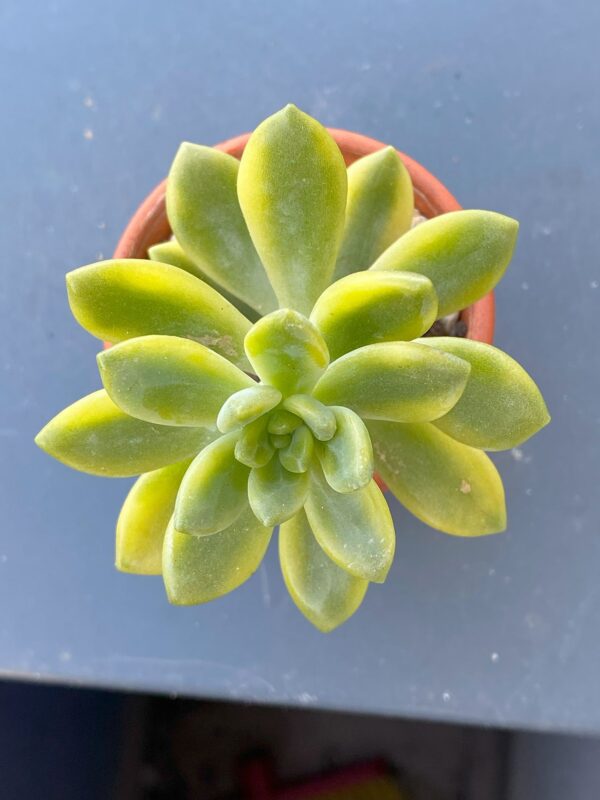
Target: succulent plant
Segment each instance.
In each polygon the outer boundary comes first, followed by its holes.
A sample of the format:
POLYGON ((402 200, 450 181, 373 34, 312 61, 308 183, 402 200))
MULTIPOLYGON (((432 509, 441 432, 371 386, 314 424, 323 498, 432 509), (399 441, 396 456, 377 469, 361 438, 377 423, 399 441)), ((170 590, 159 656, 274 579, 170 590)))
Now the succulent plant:
POLYGON ((241 585, 258 568, 277 524, 282 575, 295 604, 314 625, 327 632, 345 621, 360 605, 370 582, 384 582, 394 556, 395 532, 387 502, 373 476, 375 469, 410 512, 436 529, 462 537, 501 532, 507 523, 501 478, 485 451, 516 447, 549 421, 546 406, 533 380, 512 358, 489 345, 463 338, 424 336, 437 318, 463 309, 494 288, 511 259, 518 223, 492 211, 459 211, 434 218, 410 230, 414 204, 411 180, 397 152, 388 146, 346 168, 337 144, 318 122, 290 105, 262 123, 250 137, 241 161, 209 147, 183 143, 176 156, 167 183, 167 212, 175 238, 150 249, 150 260, 110 260, 79 268, 67 275, 68 297, 75 317, 88 332, 113 344, 97 356, 103 387, 60 412, 37 436, 38 445, 65 464, 85 472, 109 476, 140 476, 127 496, 117 523, 116 564, 121 571, 163 575, 169 601, 178 604, 204 603, 241 585))

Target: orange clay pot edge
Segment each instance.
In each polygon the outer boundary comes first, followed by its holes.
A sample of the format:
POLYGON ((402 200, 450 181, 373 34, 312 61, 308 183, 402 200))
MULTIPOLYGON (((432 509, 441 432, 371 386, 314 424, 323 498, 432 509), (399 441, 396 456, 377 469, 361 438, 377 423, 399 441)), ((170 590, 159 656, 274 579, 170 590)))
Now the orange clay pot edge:
MULTIPOLYGON (((114 254, 114 258, 147 258, 148 248, 169 238, 171 231, 167 218, 165 201, 166 178, 147 196, 132 217, 121 237, 114 254)), ((426 218, 461 209, 460 204, 441 182, 420 164, 402 152, 397 150, 411 177, 414 189, 416 207, 426 218)), ((460 313, 467 326, 467 338, 492 344, 495 324, 495 295, 491 292, 460 313)), ((329 131, 339 146, 347 166, 362 157, 385 147, 384 143, 357 133, 330 128, 329 131)), ((246 133, 216 145, 215 148, 240 159, 250 134, 246 133)), ((388 488, 376 473, 375 479, 383 491, 388 488)))

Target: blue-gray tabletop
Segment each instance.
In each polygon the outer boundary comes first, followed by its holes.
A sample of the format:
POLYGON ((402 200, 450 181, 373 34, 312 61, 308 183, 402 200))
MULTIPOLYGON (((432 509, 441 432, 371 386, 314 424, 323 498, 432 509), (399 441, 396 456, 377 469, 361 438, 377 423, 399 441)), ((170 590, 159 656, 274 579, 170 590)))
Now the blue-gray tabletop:
POLYGON ((1 307, 2 372, 0 435, 0 671, 5 676, 210 697, 518 726, 600 732, 600 579, 598 318, 600 289, 598 30, 600 6, 587 0, 417 1, 196 2, 21 2, 5 0, 0 11, 2 124, 1 307), (63 276, 67 270, 111 255, 122 228, 145 194, 163 177, 181 139, 210 144, 243 132, 290 100, 331 126, 362 132, 398 146, 435 172, 465 206, 496 209, 522 221, 517 253, 498 292, 497 343, 532 371, 554 416, 551 426, 521 448, 495 457, 505 481, 510 511, 507 533, 468 541, 433 532, 391 501, 398 537, 396 560, 386 585, 371 587, 363 607, 349 623, 330 635, 321 635, 302 618, 283 589, 274 542, 259 572, 237 592, 206 607, 169 607, 160 579, 121 575, 113 569, 114 522, 129 483, 73 473, 34 448, 36 430, 61 408, 100 385, 94 360, 100 344, 78 327, 68 312, 63 276))

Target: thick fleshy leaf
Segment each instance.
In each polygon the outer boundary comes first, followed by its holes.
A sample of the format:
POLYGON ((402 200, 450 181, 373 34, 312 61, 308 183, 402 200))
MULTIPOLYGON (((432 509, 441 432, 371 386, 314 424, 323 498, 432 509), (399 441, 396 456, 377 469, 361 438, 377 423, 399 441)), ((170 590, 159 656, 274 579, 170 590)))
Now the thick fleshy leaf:
POLYGON ((174 517, 176 529, 183 533, 201 536, 214 534, 226 528, 234 522, 243 510, 247 502, 247 487, 249 468, 237 460, 234 454, 238 434, 230 434, 217 439, 205 448, 192 462, 182 482, 177 498, 174 517))
POLYGON ((261 525, 247 506, 233 524, 226 529, 211 536, 201 537, 189 536, 176 530, 172 521, 168 527, 164 542, 162 570, 168 598, 171 603, 179 605, 190 605, 204 603, 226 594, 243 584, 258 568, 268 547, 272 530, 261 525))
POLYGON ((237 195, 238 159, 212 148, 183 142, 179 149, 170 170, 167 183, 167 214, 173 231, 184 250, 206 275, 263 314, 277 307, 275 295, 251 239, 241 211, 237 195))
POLYGON ((169 425, 214 426, 220 408, 230 395, 246 387, 255 385, 253 380, 229 361, 201 344, 181 337, 151 335, 127 340, 100 353, 97 358, 102 382, 112 400, 126 413, 143 420, 169 425))
POLYGON ((281 526, 279 537, 279 551, 281 567, 286 586, 295 604, 306 618, 321 631, 328 632, 345 622, 360 606, 368 587, 368 581, 350 574, 335 564, 325 553, 316 540, 304 512, 302 511, 281 526))
POLYGON ((326 130, 316 121, 291 104, 259 125, 250 138, 242 156, 237 185, 240 204, 253 241, 264 265, 281 307, 290 307, 308 315, 318 296, 331 280, 344 225, 347 184, 346 168, 338 146, 326 130))
POLYGON ((191 462, 187 460, 142 475, 135 483, 128 494, 119 515, 116 531, 116 566, 119 571, 143 575, 159 575, 162 571, 162 554, 165 532, 173 513, 176 497, 182 478, 191 462))
POLYGON ((308 492, 309 478, 308 473, 296 473, 290 472, 283 467, 278 457, 274 456, 265 467, 252 470, 248 481, 248 498, 252 509, 257 518, 266 526, 273 526, 288 520, 303 507, 308 492))
POLYGON ((436 426, 453 438, 471 446, 489 450, 500 450, 512 448, 526 440, 551 421, 546 405, 538 388, 531 377, 514 359, 493 346, 472 340, 450 337, 423 338, 422 343, 459 357, 470 363, 471 371, 466 387, 459 401, 447 414, 436 421, 436 426))
POLYGON ((74 316, 83 327, 95 336, 113 343, 150 334, 164 334, 192 339, 208 347, 244 369, 248 366, 243 349, 243 339, 250 327, 250 322, 213 289, 194 276, 170 265, 139 259, 120 259, 100 262, 74 270, 66 275, 69 302, 74 316))
POLYGON ((290 434, 303 423, 299 417, 284 409, 278 409, 271 414, 268 424, 268 432, 274 434, 290 434))
POLYGON ((407 272, 365 271, 349 275, 328 287, 316 302, 310 318, 323 335, 332 360, 350 351, 366 345, 382 342, 410 340, 423 335, 437 319, 437 298, 431 281, 425 276, 407 272))
POLYGON ((318 469, 313 469, 311 473, 312 480, 305 507, 307 518, 318 542, 328 556, 339 566, 351 574, 369 581, 383 582, 392 563, 395 545, 394 525, 386 500, 374 480, 366 487, 350 493, 339 493, 332 489, 318 469))
POLYGON ((275 387, 252 382, 251 386, 241 390, 230 396, 220 410, 217 419, 217 427, 224 433, 236 430, 253 421, 275 408, 281 400, 281 394, 275 387))
POLYGON ((364 418, 393 420, 403 422, 429 421, 440 417, 451 409, 459 399, 465 387, 471 366, 456 356, 440 352, 421 344, 402 342, 393 342, 366 346, 349 353, 332 363, 315 388, 314 395, 324 403, 349 407, 364 418), (430 358, 433 352, 442 358, 430 358))
POLYGON ((368 269, 382 252, 411 227, 414 206, 413 189, 409 173, 394 148, 388 147, 361 158, 348 168, 348 190, 345 227, 335 270, 335 279, 357 271, 368 269))
POLYGON ((288 447, 291 443, 292 435, 290 434, 270 434, 270 440, 274 448, 278 450, 284 449, 288 447))
POLYGON ((247 319, 254 321, 259 318, 259 313, 242 300, 231 293, 199 268, 195 262, 186 254, 180 244, 174 238, 148 248, 148 255, 151 260, 175 266, 198 277, 214 289, 239 310, 247 319))
POLYGON ((281 309, 265 317, 257 322, 246 336, 244 344, 247 356, 255 371, 264 382, 279 389, 284 396, 311 390, 330 362, 327 347, 320 333, 306 317, 290 309, 281 309))
POLYGON ((192 259, 187 255, 179 243, 173 238, 166 241, 154 245, 148 249, 148 257, 153 261, 170 265, 175 266, 199 278, 210 285, 218 291, 221 291, 217 284, 205 275, 192 259))
POLYGON ((506 528, 506 514, 504 492, 501 479, 494 465, 485 453, 453 440, 432 424, 407 425, 384 422, 370 422, 368 426, 372 439, 377 470, 396 497, 410 512, 429 525, 446 533, 461 536, 475 536, 499 532, 506 528))
POLYGON ((308 470, 312 461, 314 446, 314 441, 313 434, 304 424, 293 432, 291 441, 287 448, 280 451, 279 458, 282 464, 288 471, 296 473, 302 473, 308 470))
POLYGON ((245 425, 240 434, 235 447, 235 456, 237 460, 249 467, 261 467, 268 463, 274 452, 274 448, 270 441, 267 429, 269 418, 266 414, 245 425))
POLYGON ((326 441, 331 439, 335 432, 336 426, 336 420, 333 411, 311 395, 298 394, 287 398, 283 401, 283 407, 301 418, 319 441, 326 441))
POLYGON ((418 225, 399 239, 386 250, 372 266, 374 270, 405 270, 426 275, 432 282, 438 296, 440 317, 467 307, 493 289, 504 273, 511 259, 518 232, 518 224, 516 220, 494 212, 478 210, 462 210, 441 215, 418 225))
POLYGON ((373 454, 369 433, 363 421, 350 409, 342 407, 331 407, 336 419, 336 432, 330 440, 318 444, 317 451, 326 480, 335 491, 344 493, 363 488, 369 484, 373 476, 373 454))
POLYGON ((80 471, 108 477, 128 477, 151 471, 195 455, 208 442, 214 438, 214 433, 208 429, 166 426, 148 423, 127 415, 116 406, 104 390, 99 390, 77 401, 58 414, 40 431, 35 440, 39 447, 61 462, 80 471))

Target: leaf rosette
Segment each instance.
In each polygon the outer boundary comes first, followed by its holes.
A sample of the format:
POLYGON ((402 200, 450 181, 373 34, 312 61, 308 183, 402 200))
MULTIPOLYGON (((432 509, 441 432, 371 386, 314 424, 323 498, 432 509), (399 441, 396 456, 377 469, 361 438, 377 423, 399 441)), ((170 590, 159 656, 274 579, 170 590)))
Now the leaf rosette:
POLYGON ((393 562, 396 533, 386 499, 373 477, 376 470, 399 501, 418 518, 444 533, 466 537, 500 532, 507 524, 502 480, 486 452, 516 447, 550 421, 537 385, 517 362, 493 346, 467 339, 426 335, 437 318, 464 309, 495 287, 511 259, 518 228, 516 221, 495 212, 472 210, 449 213, 411 228, 414 202, 411 180, 398 154, 390 147, 364 157, 347 169, 336 143, 318 122, 291 105, 264 121, 251 136, 240 162, 213 149, 185 143, 178 152, 168 178, 167 213, 175 238, 150 249, 149 260, 117 259, 82 267, 67 275, 68 298, 75 317, 86 330, 113 345, 97 357, 103 387, 60 412, 37 436, 38 444, 57 459, 83 472, 118 477, 140 475, 126 498, 117 523, 116 563, 119 570, 144 575, 162 574, 170 602, 177 604, 205 603, 246 582, 259 565, 277 525, 282 576, 295 604, 317 628, 329 632, 359 608, 370 582, 383 583, 393 562))

